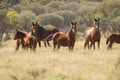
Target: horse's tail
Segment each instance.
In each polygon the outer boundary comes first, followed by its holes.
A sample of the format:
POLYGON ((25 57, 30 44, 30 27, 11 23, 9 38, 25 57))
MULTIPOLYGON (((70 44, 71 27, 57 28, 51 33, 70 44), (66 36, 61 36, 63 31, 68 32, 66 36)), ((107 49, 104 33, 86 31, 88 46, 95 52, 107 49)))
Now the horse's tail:
POLYGON ((104 37, 108 40, 106 40, 106 45, 107 45, 109 41, 109 37, 107 37, 104 33, 104 37))
POLYGON ((32 36, 32 48, 34 52, 37 46, 37 42, 36 37, 32 36))
POLYGON ((49 35, 46 39, 45 37, 45 41, 49 41, 52 40, 53 34, 49 35))

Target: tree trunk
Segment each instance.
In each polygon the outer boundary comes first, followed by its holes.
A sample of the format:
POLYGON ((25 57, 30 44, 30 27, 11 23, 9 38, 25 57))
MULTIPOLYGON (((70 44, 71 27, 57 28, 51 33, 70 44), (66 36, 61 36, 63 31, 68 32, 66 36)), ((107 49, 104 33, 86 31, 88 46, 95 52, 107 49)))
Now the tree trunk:
POLYGON ((2 31, 0 38, 0 45, 1 45, 4 33, 4 31, 2 31))

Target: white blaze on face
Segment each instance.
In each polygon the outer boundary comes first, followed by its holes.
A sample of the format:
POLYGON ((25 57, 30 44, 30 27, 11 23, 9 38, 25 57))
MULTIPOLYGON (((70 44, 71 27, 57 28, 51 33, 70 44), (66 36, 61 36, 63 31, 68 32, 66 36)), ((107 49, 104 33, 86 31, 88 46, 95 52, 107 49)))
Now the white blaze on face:
POLYGON ((98 25, 96 25, 96 28, 98 28, 98 25))

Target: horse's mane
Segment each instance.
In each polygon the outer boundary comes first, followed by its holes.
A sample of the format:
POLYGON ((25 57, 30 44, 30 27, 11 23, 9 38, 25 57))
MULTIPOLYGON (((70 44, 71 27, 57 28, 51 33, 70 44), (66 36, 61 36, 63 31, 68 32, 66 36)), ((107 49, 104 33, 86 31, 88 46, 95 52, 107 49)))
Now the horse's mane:
POLYGON ((18 30, 18 34, 19 32, 23 37, 27 36, 25 35, 29 33, 21 30, 18 30))
POLYGON ((42 26, 38 25, 36 26, 37 30, 37 34, 44 34, 45 30, 42 26))

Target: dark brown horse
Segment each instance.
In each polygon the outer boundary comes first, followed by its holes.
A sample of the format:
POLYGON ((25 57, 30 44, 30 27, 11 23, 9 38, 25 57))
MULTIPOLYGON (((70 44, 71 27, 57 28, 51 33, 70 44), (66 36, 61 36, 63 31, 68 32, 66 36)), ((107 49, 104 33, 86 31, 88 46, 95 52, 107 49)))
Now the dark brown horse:
POLYGON ((55 33, 60 31, 57 29, 48 30, 44 28, 41 26, 40 26, 36 23, 37 24, 32 23, 32 31, 31 31, 33 36, 35 36, 37 40, 38 44, 39 42, 39 47, 41 47, 41 41, 45 41, 44 42, 46 48, 46 42, 47 40, 47 44, 50 45, 49 42, 50 41, 45 39, 50 35, 54 34, 55 33))
POLYGON ((28 48, 33 49, 31 50, 35 51, 37 42, 36 43, 36 39, 33 35, 32 37, 32 34, 24 31, 18 30, 17 29, 14 37, 14 40, 16 40, 16 49, 15 49, 17 52, 21 44, 23 49, 27 49, 28 51, 28 48))
POLYGON ((120 33, 111 33, 108 37, 104 36, 107 38, 106 43, 107 46, 108 44, 108 49, 111 49, 113 44, 113 43, 117 43, 120 44, 120 33))
POLYGON ((76 27, 77 22, 76 24, 76 22, 72 23, 74 22, 71 22, 71 26, 69 30, 66 34, 61 32, 58 32, 54 34, 52 38, 54 47, 53 49, 56 50, 56 48, 59 49, 60 47, 61 46, 68 47, 70 52, 71 51, 72 51, 74 47, 75 41, 76 27))
POLYGON ((88 27, 85 32, 85 38, 84 49, 85 49, 87 45, 89 50, 89 42, 91 42, 90 46, 90 50, 91 49, 93 45, 93 49, 95 49, 95 42, 98 42, 98 50, 100 45, 100 40, 101 36, 99 28, 99 22, 100 18, 96 19, 94 19, 94 27, 88 27))

